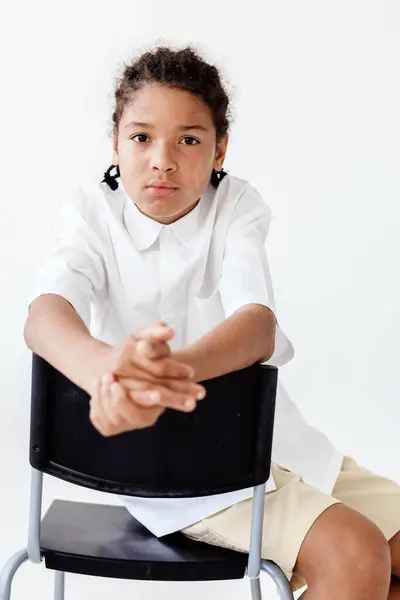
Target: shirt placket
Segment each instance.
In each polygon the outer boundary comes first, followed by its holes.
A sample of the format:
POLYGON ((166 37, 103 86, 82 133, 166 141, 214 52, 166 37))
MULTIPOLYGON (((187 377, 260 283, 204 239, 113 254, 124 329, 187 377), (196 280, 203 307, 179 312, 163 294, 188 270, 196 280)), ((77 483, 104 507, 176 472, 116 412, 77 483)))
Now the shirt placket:
MULTIPOLYGON (((160 265, 161 287, 161 319, 174 329, 175 335, 173 339, 170 343, 171 348, 179 348, 181 343, 180 336, 182 329, 182 316, 179 311, 179 282, 181 271, 181 261, 177 246, 179 242, 172 230, 165 228, 160 232, 160 265)), ((183 311, 183 306, 180 311, 183 311)))

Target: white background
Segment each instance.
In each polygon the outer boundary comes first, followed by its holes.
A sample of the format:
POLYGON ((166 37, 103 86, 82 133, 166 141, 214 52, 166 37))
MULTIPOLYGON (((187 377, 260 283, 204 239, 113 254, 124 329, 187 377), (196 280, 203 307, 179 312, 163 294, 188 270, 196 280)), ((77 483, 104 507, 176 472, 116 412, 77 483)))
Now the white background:
MULTIPOLYGON (((194 41, 210 60, 216 60, 230 83, 236 115, 226 166, 233 174, 250 179, 260 190, 275 214, 269 241, 269 253, 276 294, 278 315, 297 352, 295 360, 282 371, 281 378, 310 423, 324 430, 344 453, 352 454, 367 467, 400 481, 399 440, 399 385, 400 288, 398 278, 400 202, 399 162, 400 158, 400 4, 395 0, 304 0, 228 2, 173 0, 56 1, 2 0, 0 7, 1 104, 0 259, 1 312, 0 523, 0 565, 26 541, 29 480, 28 456, 30 357, 22 336, 33 271, 48 248, 52 222, 61 204, 83 179, 99 180, 111 162, 110 124, 112 86, 118 65, 140 49, 160 40, 181 44, 194 41)), ((68 597, 104 599, 117 592, 119 598, 186 598, 189 592, 194 600, 228 594, 233 600, 247 594, 247 582, 164 584, 102 580, 74 576, 68 577, 68 597)), ((36 585, 36 595, 51 594, 51 574, 42 567, 25 564, 15 580, 13 599, 24 599, 36 585)), ((56 481, 48 481, 44 497, 44 509, 55 495, 98 501, 97 494, 56 481)), ((264 588, 275 598, 274 589, 265 582, 264 588)))

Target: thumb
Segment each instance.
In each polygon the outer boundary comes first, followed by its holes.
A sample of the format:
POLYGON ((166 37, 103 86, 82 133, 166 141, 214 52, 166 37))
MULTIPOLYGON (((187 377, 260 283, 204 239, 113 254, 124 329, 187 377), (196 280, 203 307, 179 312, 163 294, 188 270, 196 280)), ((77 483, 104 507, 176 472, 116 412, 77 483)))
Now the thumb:
POLYGON ((136 342, 136 349, 140 354, 145 356, 149 358, 159 358, 166 357, 171 355, 171 350, 166 342, 158 342, 150 341, 145 339, 141 339, 136 342))
POLYGON ((140 329, 133 334, 133 338, 136 340, 145 340, 157 342, 166 342, 173 338, 175 332, 163 322, 159 322, 140 329))

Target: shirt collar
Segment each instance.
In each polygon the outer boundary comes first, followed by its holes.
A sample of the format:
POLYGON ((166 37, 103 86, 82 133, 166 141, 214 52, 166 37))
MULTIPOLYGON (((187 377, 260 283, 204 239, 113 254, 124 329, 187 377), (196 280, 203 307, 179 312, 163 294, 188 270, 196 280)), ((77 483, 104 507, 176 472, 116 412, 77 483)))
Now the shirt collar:
POLYGON ((163 229, 171 229, 179 241, 187 247, 189 247, 196 241, 196 234, 199 230, 201 225, 200 210, 201 199, 195 207, 186 215, 169 225, 163 225, 143 214, 132 200, 125 190, 120 179, 119 184, 125 196, 124 211, 124 219, 126 227, 135 245, 139 251, 149 248, 156 240, 163 229))
POLYGON ((163 225, 151 219, 139 211, 137 207, 128 195, 126 195, 124 207, 124 219, 126 228, 136 247, 140 251, 147 249, 153 244, 158 237, 163 226, 163 225))
POLYGON ((164 227, 173 231, 173 232, 180 242, 187 247, 189 247, 196 241, 196 235, 200 230, 200 204, 202 200, 201 197, 197 204, 190 212, 173 223, 164 227))

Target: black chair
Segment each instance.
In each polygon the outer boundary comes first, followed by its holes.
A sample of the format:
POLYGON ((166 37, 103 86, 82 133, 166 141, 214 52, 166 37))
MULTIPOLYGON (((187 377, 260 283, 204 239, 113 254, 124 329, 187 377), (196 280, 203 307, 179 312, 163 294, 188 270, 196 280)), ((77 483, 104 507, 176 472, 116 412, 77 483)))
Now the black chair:
POLYGON ((55 600, 64 600, 64 572, 137 580, 191 581, 250 578, 252 598, 261 600, 259 576, 261 568, 273 578, 282 599, 293 599, 292 591, 285 575, 274 562, 261 560, 261 542, 264 505, 265 483, 269 479, 277 378, 277 369, 260 364, 204 382, 208 394, 192 414, 167 410, 153 427, 108 438, 103 438, 90 423, 88 395, 37 355, 33 355, 30 451, 32 474, 28 545, 9 559, 0 576, 0 600, 9 600, 14 574, 27 559, 37 564, 44 560, 46 568, 55 570, 55 600), (41 514, 43 473, 89 488, 110 493, 144 497, 190 497, 210 495, 254 486, 250 555, 194 541, 178 532, 158 539, 132 517, 125 507, 55 500, 43 518, 41 514))

